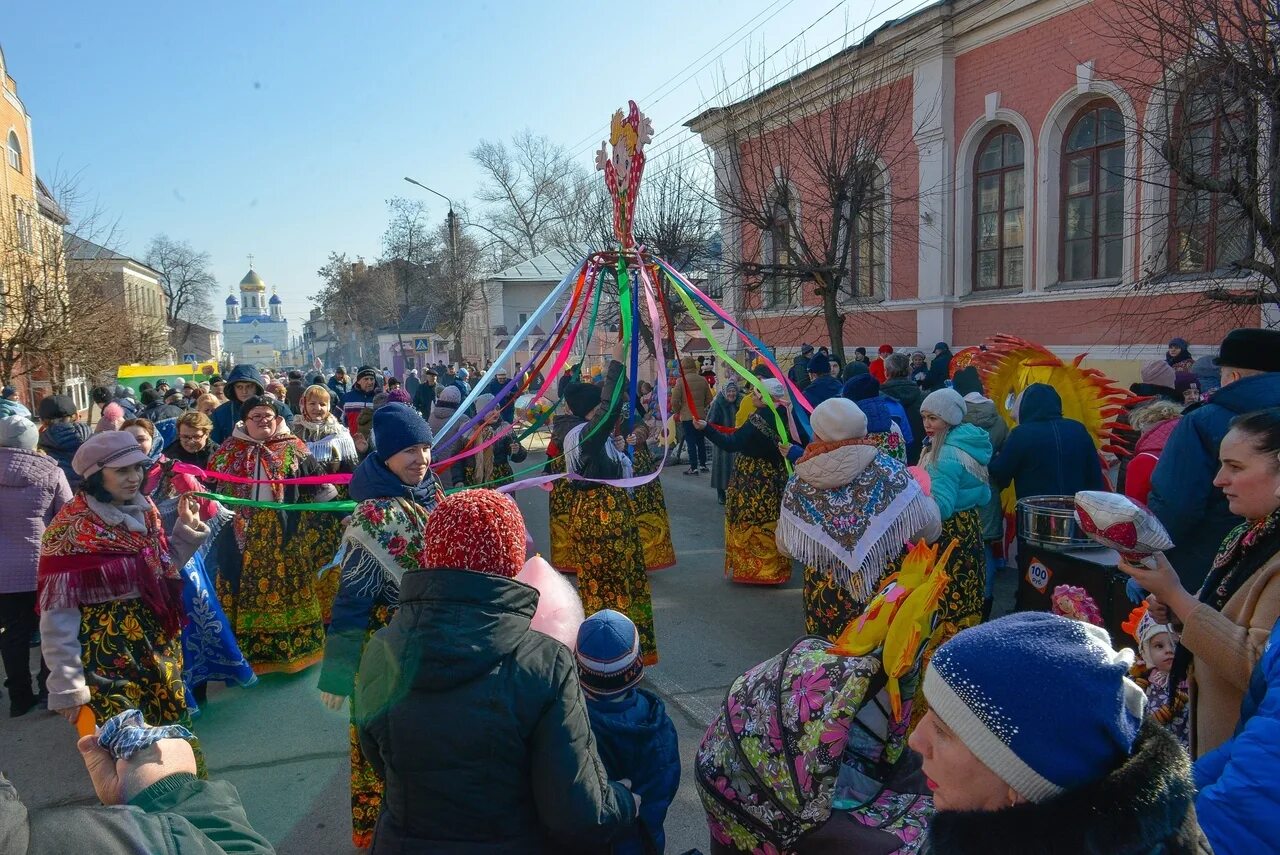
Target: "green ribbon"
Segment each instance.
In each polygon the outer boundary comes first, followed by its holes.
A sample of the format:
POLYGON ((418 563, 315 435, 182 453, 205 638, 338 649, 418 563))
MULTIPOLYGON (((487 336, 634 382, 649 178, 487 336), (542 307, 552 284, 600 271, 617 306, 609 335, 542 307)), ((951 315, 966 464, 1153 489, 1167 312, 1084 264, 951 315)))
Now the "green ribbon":
POLYGON ((302 503, 290 503, 252 500, 233 497, 216 493, 193 491, 192 495, 216 501, 229 506, 292 511, 307 511, 350 512, 354 510, 358 503, 349 500, 345 501, 302 503))

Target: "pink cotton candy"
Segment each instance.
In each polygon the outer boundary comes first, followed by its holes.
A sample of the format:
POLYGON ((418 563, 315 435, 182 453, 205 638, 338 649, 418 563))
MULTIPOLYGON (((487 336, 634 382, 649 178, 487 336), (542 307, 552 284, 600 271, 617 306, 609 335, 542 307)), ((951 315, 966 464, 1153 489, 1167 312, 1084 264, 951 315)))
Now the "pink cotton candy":
POLYGON ((535 555, 526 561, 522 569, 515 579, 539 590, 539 602, 531 623, 531 628, 558 640, 571 650, 575 648, 578 631, 585 618, 583 608, 574 586, 539 555, 535 555))
POLYGON ((926 496, 931 496, 931 477, 923 466, 908 466, 909 472, 917 482, 926 496))

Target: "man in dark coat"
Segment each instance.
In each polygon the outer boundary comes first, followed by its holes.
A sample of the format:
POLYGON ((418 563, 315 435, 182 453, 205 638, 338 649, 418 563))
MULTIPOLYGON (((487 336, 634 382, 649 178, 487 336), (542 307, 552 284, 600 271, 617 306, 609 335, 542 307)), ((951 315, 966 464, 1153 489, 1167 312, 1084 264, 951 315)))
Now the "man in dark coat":
POLYGON ((903 407, 911 427, 912 437, 907 447, 909 464, 914 465, 918 463, 925 434, 920 410, 923 394, 919 386, 908 377, 910 364, 907 356, 899 351, 886 357, 885 362, 886 381, 880 385, 880 393, 899 402, 903 407))
POLYGON ((337 399, 339 403, 349 390, 349 385, 345 368, 341 364, 335 368, 334 375, 328 379, 328 386, 330 390, 337 399))
POLYGON ((1231 331, 1222 343, 1216 362, 1220 368, 1222 385, 1206 403, 1187 409, 1169 438, 1152 475, 1148 504, 1167 530, 1175 545, 1166 555, 1188 591, 1199 589, 1226 534, 1243 520, 1230 513, 1225 496, 1212 482, 1219 467, 1218 448, 1233 418, 1246 412, 1280 405, 1280 330, 1244 328, 1231 331))
POLYGON ((303 375, 301 371, 295 369, 288 371, 285 396, 285 402, 295 414, 301 411, 301 400, 305 387, 303 380, 303 375))
POLYGON ((427 519, 420 564, 428 569, 407 571, 400 582, 399 609, 389 625, 373 635, 361 660, 355 698, 355 722, 363 752, 387 788, 371 852, 484 852, 555 853, 580 850, 609 851, 609 842, 630 829, 639 807, 625 785, 609 781, 595 745, 573 654, 564 644, 529 627, 539 599, 539 590, 513 580, 525 561, 525 526, 513 500, 492 490, 472 489, 447 496, 427 519))
POLYGON ((429 419, 431 410, 436 398, 438 373, 434 367, 428 366, 424 371, 419 385, 413 394, 412 404, 425 419, 429 419))
POLYGON ((924 391, 931 392, 945 387, 950 375, 950 365, 952 354, 947 342, 936 342, 933 354, 933 358, 929 366, 924 385, 924 391))
POLYGON ((1082 423, 1063 417, 1061 398, 1053 386, 1036 382, 1026 388, 1017 409, 1018 424, 1009 435, 1000 451, 990 462, 988 469, 995 489, 1002 490, 1012 482, 1018 498, 1045 495, 1073 495, 1080 490, 1104 490, 1105 486, 1098 451, 1089 432, 1082 423))
POLYGON ((814 347, 806 343, 801 346, 800 354, 794 358, 793 364, 788 371, 788 378, 802 391, 809 385, 809 363, 814 354, 814 347))
POLYGON ((79 414, 73 399, 64 395, 53 395, 42 399, 36 409, 42 424, 42 429, 37 444, 38 450, 52 457, 63 471, 72 490, 76 489, 82 480, 72 467, 72 460, 80 445, 93 434, 89 426, 78 422, 79 414))

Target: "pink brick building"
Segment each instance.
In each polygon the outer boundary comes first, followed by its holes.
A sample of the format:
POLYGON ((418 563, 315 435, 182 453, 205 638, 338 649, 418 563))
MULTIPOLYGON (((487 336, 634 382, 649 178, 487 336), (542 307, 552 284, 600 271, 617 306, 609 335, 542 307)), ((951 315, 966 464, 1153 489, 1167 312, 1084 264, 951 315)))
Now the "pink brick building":
MULTIPOLYGON (((883 232, 851 277, 861 296, 850 298, 844 321, 844 346, 930 348, 939 339, 961 348, 1000 332, 1022 335, 1068 356, 1087 350, 1095 360, 1142 360, 1161 354, 1171 335, 1186 337, 1198 353, 1210 352, 1232 326, 1276 323, 1257 307, 1229 307, 1203 300, 1203 290, 1224 285, 1224 267, 1233 252, 1254 252, 1249 238, 1229 229, 1226 215, 1213 206, 1180 222, 1170 215, 1179 202, 1175 183, 1151 141, 1183 104, 1167 95, 1170 81, 1195 79, 1185 68, 1144 67, 1135 53, 1106 35, 1112 0, 957 0, 939 4, 883 27, 859 47, 847 50, 758 96, 755 105, 782 87, 796 101, 872 49, 895 58, 895 70, 878 85, 911 88, 903 115, 887 143, 896 151, 883 171, 883 232)), ((725 303, 784 356, 804 342, 826 342, 828 333, 810 286, 782 297, 738 275, 726 290, 725 303)), ((688 124, 713 151, 722 195, 738 165, 766 150, 725 132, 736 111, 751 109, 741 102, 703 113, 688 124)), ((742 258, 772 252, 772 238, 725 216, 725 252, 742 258)), ((850 104, 878 96, 851 85, 850 104)), ((802 133, 789 121, 779 133, 802 133)), ((1200 129, 1209 137, 1217 131, 1212 123, 1200 129)))

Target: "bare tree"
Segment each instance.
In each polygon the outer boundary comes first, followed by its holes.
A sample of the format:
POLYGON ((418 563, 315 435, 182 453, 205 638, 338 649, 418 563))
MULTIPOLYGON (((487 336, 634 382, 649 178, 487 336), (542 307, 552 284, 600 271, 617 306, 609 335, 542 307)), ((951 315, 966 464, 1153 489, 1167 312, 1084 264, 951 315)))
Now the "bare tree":
POLYGON ((434 235, 436 244, 442 248, 431 270, 429 305, 437 319, 436 330, 451 339, 451 359, 457 362, 462 360, 462 343, 467 315, 483 295, 483 283, 485 254, 482 246, 473 238, 461 230, 461 222, 456 217, 438 227, 434 235))
POLYGON ((1130 90, 1151 93, 1151 104, 1138 131, 1150 162, 1136 177, 1146 201, 1141 221, 1145 247, 1137 289, 1140 294, 1183 294, 1172 309, 1160 309, 1167 322, 1190 320, 1205 312, 1237 311, 1243 307, 1280 306, 1280 14, 1274 0, 1128 0, 1112 5, 1098 34, 1123 46, 1130 62, 1117 76, 1130 90), (1209 288, 1187 292, 1186 281, 1211 282, 1209 288))
POLYGON ((505 251, 504 264, 535 257, 553 248, 573 245, 587 237, 579 231, 593 204, 594 179, 583 167, 575 163, 565 148, 527 130, 514 136, 509 145, 501 141, 482 140, 470 154, 484 174, 484 182, 476 195, 485 206, 482 212, 483 223, 505 251))
POLYGON ((843 362, 846 325, 861 315, 868 318, 887 292, 885 251, 894 213, 912 198, 896 192, 887 177, 914 155, 911 80, 895 51, 871 41, 845 50, 794 78, 772 87, 756 82, 742 99, 705 113, 693 122, 706 127, 729 157, 717 164, 718 202, 742 251, 730 263, 765 309, 786 309, 805 324, 813 315, 804 308, 805 290, 819 298, 818 307, 834 352, 843 362))
POLYGON ((162 233, 153 237, 144 258, 145 262, 160 274, 161 284, 166 296, 168 321, 175 344, 185 342, 190 335, 192 324, 210 325, 213 320, 212 294, 216 288, 216 280, 209 267, 211 258, 207 252, 197 251, 186 241, 176 241, 162 233))
POLYGON ((368 352, 377 353, 377 330, 398 321, 401 311, 400 292, 393 278, 366 264, 363 258, 350 259, 345 253, 331 252, 326 264, 316 272, 322 283, 321 291, 311 298, 323 311, 333 329, 339 333, 340 343, 335 358, 353 362, 365 362, 368 352))

